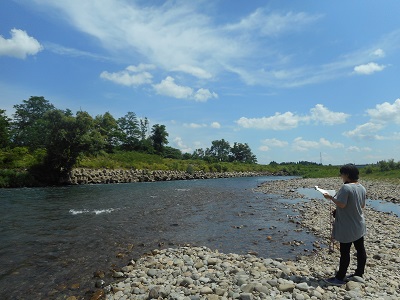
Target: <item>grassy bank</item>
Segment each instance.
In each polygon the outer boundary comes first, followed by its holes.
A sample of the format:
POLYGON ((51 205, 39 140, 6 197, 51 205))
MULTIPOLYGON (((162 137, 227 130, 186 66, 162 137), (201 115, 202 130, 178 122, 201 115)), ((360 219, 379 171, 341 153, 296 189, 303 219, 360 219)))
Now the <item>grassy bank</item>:
MULTIPOLYGON (((96 169, 138 169, 182 171, 192 173, 197 171, 210 172, 283 172, 288 175, 299 176, 306 178, 319 178, 334 177, 339 175, 339 166, 326 166, 313 163, 271 163, 267 165, 242 163, 236 162, 209 162, 199 159, 193 159, 181 160, 168 158, 164 158, 158 155, 147 154, 138 152, 121 152, 112 153, 103 153, 99 155, 81 157, 75 167, 80 167, 96 169)), ((27 171, 38 162, 43 156, 43 152, 29 153, 22 149, 13 149, 12 152, 4 152, 0 153, 0 187, 10 187, 39 186, 38 181, 27 171)), ((400 164, 389 161, 360 167, 360 177, 368 179, 387 180, 400 184, 400 164)))

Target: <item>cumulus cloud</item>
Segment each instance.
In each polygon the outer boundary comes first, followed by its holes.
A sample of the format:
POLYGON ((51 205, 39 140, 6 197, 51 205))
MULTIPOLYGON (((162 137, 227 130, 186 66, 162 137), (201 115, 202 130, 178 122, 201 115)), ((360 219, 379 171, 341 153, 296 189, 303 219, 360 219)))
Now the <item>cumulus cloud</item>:
POLYGON ((128 86, 139 86, 145 84, 151 84, 153 76, 148 72, 144 70, 146 70, 155 68, 151 65, 142 65, 142 64, 138 66, 128 66, 125 70, 117 72, 111 73, 104 70, 100 75, 101 78, 111 81, 117 84, 128 86))
POLYGON ((346 151, 351 152, 369 152, 373 150, 369 147, 360 147, 362 148, 355 146, 351 146, 347 148, 346 151))
POLYGON ((385 123, 392 122, 397 123, 395 124, 400 124, 400 98, 395 100, 393 104, 386 102, 379 104, 373 109, 369 109, 368 108, 367 113, 373 121, 377 121, 385 123))
POLYGON ((386 66, 382 65, 378 65, 378 64, 374 62, 369 62, 371 63, 359 65, 355 67, 354 68, 354 72, 357 74, 365 75, 369 75, 375 73, 375 72, 379 72, 385 69, 386 66))
POLYGON ((362 140, 398 140, 400 135, 396 132, 388 133, 391 125, 397 126, 400 122, 400 98, 395 100, 392 104, 388 102, 385 102, 381 104, 377 104, 374 109, 366 109, 367 115, 371 118, 368 122, 357 126, 354 130, 347 131, 342 134, 350 138, 362 140), (385 128, 385 135, 379 134, 378 133, 384 130, 385 128))
POLYGON ((181 137, 175 137, 173 141, 176 146, 181 152, 185 153, 189 153, 193 152, 192 148, 191 148, 184 143, 181 137))
POLYGON ((385 54, 384 50, 383 50, 379 48, 380 49, 377 49, 374 51, 372 53, 373 56, 380 57, 380 58, 385 56, 385 54))
POLYGON ((221 126, 219 122, 212 122, 210 126, 213 128, 217 129, 221 128, 221 126))
POLYGON ((320 123, 328 125, 334 125, 338 124, 345 123, 347 119, 350 115, 347 114, 342 112, 334 112, 330 111, 325 107, 321 104, 317 104, 315 107, 310 110, 311 115, 311 119, 317 122, 318 123, 320 123))
POLYGON ((218 98, 217 94, 206 89, 201 88, 195 92, 191 87, 186 86, 182 86, 175 83, 175 78, 168 76, 158 84, 154 84, 153 87, 157 94, 161 95, 175 98, 180 99, 192 99, 198 102, 204 102, 212 98, 218 98))
POLYGON ((277 112, 274 116, 258 118, 250 118, 242 117, 235 122, 240 126, 246 128, 268 129, 275 130, 286 130, 296 128, 301 120, 303 120, 303 118, 294 114, 291 112, 287 112, 282 114, 277 112))
POLYGON ((262 143, 262 145, 258 148, 259 150, 264 152, 268 151, 272 148, 281 148, 286 147, 288 146, 288 142, 279 140, 275 138, 271 138, 273 139, 265 139, 261 141, 262 143))
POLYGON ((297 115, 291 112, 286 112, 282 114, 277 112, 274 116, 258 118, 250 118, 242 117, 238 120, 236 122, 238 125, 244 128, 269 129, 272 130, 287 130, 292 129, 298 127, 302 123, 307 123, 313 120, 316 124, 321 123, 325 125, 334 125, 344 123, 349 116, 350 115, 340 112, 333 112, 328 109, 321 104, 317 104, 314 108, 310 109, 310 114, 305 116, 297 115))
POLYGON ((377 135, 376 132, 377 132, 384 128, 384 124, 369 122, 358 126, 353 130, 345 132, 344 131, 344 135, 350 138, 360 139, 377 140, 383 140, 382 136, 377 135))
POLYGON ((334 142, 331 142, 323 138, 321 138, 317 141, 309 141, 305 140, 301 137, 299 137, 293 140, 292 146, 293 150, 298 151, 306 151, 310 149, 318 149, 322 147, 331 148, 343 148, 344 146, 343 144, 334 142))
POLYGON ((190 123, 189 123, 184 123, 183 126, 185 127, 194 129, 207 127, 207 124, 190 123))
POLYGON ((11 35, 11 39, 6 39, 0 36, 0 56, 9 56, 17 58, 24 59, 29 55, 34 55, 43 50, 43 46, 34 38, 29 36, 25 31, 15 28, 10 31, 11 35))

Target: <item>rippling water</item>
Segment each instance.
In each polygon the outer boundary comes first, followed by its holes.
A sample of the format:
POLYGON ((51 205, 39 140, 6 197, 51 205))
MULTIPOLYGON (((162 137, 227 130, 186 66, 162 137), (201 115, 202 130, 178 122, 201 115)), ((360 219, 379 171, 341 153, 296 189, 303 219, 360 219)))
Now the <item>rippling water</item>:
POLYGON ((46 188, 0 189, 0 299, 64 299, 68 294, 88 298, 95 289, 93 272, 100 269, 106 272, 106 282, 111 280, 110 269, 126 265, 130 258, 136 258, 146 252, 159 247, 175 247, 183 244, 202 245, 224 252, 233 252, 242 254, 253 251, 264 257, 293 258, 307 249, 311 249, 314 237, 303 232, 295 232, 296 225, 288 220, 288 215, 296 214, 277 198, 251 191, 264 181, 282 179, 278 177, 253 177, 222 179, 103 185, 93 185, 46 188), (294 240, 305 241, 304 245, 294 248, 286 243, 294 240))

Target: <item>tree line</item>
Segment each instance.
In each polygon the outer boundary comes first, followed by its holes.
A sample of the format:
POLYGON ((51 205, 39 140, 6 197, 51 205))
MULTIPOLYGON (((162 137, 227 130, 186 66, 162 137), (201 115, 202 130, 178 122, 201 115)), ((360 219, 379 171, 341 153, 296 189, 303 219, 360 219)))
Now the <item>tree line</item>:
POLYGON ((168 133, 165 125, 159 124, 150 125, 147 117, 140 118, 133 112, 127 112, 125 116, 116 119, 109 112, 93 117, 86 111, 79 111, 74 115, 70 109, 63 110, 58 109, 42 96, 32 96, 27 100, 23 100, 21 104, 14 105, 15 111, 12 118, 8 117, 5 110, 0 109, 0 150, 5 151, 15 149, 27 149, 31 153, 35 152, 41 160, 29 171, 48 182, 55 183, 68 174, 81 157, 87 155, 96 155, 103 152, 112 153, 118 151, 136 151, 151 154, 156 154, 166 158, 183 159, 201 159, 210 162, 233 162, 256 163, 257 159, 247 144, 235 142, 232 147, 224 139, 213 141, 210 148, 202 149, 197 149, 192 153, 183 153, 178 149, 168 146, 168 133))

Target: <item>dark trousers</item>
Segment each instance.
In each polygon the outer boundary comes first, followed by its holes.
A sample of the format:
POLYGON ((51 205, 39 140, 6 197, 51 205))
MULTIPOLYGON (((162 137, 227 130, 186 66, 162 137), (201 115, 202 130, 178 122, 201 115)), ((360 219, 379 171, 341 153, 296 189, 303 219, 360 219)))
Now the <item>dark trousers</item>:
POLYGON ((367 257, 364 245, 364 237, 362 237, 354 242, 346 243, 340 243, 340 262, 339 269, 335 277, 340 280, 344 280, 348 267, 350 263, 350 248, 353 243, 357 252, 357 268, 354 275, 362 277, 364 273, 365 266, 367 257))

